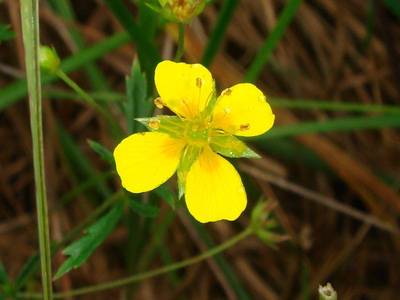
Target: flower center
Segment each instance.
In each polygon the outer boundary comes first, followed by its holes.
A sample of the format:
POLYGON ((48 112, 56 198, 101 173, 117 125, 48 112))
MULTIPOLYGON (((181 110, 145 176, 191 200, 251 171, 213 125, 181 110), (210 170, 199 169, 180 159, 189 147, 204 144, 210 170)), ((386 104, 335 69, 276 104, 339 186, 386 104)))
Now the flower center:
POLYGON ((184 138, 187 140, 188 144, 200 146, 204 146, 208 144, 209 143, 210 131, 210 124, 204 120, 188 120, 186 121, 185 122, 185 127, 184 138))

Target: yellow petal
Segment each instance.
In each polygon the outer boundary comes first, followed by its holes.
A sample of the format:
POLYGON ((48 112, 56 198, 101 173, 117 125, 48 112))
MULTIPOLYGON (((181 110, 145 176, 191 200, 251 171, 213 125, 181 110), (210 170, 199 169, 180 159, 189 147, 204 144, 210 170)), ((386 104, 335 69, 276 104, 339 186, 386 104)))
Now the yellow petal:
POLYGON ((221 95, 218 99, 213 114, 213 127, 215 128, 222 129, 228 133, 240 136, 254 136, 262 134, 269 130, 273 125, 275 117, 270 106, 266 101, 266 97, 264 95, 257 87, 252 84, 246 83, 242 83, 234 86, 223 91, 221 95))
POLYGON ((161 99, 161 102, 178 115, 183 117, 192 119, 198 115, 206 106, 214 91, 214 85, 211 73, 206 68, 199 64, 176 63, 168 60, 159 63, 156 68, 155 73, 155 84, 161 99))
POLYGON ((180 140, 171 138, 167 134, 155 132, 147 132, 134 134, 124 139, 114 150, 114 156, 116 164, 116 168, 122 182, 122 186, 129 191, 135 193, 145 192, 154 189, 166 181, 173 175, 177 168, 182 150, 184 146, 184 142, 180 140))
POLYGON ((236 220, 246 207, 247 200, 246 193, 239 174, 230 163, 207 147, 192 166, 186 178, 186 204, 189 211, 195 219, 202 223, 223 220, 236 220))

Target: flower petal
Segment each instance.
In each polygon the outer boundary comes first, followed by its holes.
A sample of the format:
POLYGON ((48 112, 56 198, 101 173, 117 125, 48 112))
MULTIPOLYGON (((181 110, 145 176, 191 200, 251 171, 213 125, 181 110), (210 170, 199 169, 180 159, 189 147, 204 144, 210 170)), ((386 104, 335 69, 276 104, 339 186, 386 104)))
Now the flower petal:
POLYGON ((199 64, 176 63, 171 61, 166 60, 158 64, 155 71, 155 81, 156 87, 161 98, 162 103, 178 115, 187 118, 194 118, 204 109, 214 93, 214 84, 211 73, 206 68, 199 64))
POLYGON ((203 223, 216 221, 224 219, 229 220, 236 220, 245 208, 247 203, 246 193, 239 174, 231 164, 231 163, 217 154, 207 147, 192 166, 186 178, 186 204, 190 212, 196 220, 203 223))
POLYGON ((124 139, 114 150, 114 156, 116 164, 116 168, 122 182, 122 186, 129 191, 135 193, 145 192, 154 189, 166 181, 173 175, 177 168, 182 150, 184 146, 184 142, 180 140, 171 138, 167 134, 155 132, 147 132, 134 134, 124 139))
POLYGON ((273 125, 275 117, 270 106, 266 101, 266 97, 264 95, 257 87, 252 84, 246 83, 242 83, 234 86, 223 91, 221 95, 218 99, 213 114, 213 127, 216 128, 222 129, 228 133, 240 136, 254 136, 262 134, 269 130, 273 125))

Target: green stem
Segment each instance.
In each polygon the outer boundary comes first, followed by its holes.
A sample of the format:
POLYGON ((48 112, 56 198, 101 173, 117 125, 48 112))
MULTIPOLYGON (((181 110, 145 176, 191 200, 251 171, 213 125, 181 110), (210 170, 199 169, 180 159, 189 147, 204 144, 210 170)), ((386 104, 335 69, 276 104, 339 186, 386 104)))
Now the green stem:
MULTIPOLYGON (((253 233, 253 229, 249 227, 244 230, 232 238, 221 244, 201 254, 191 258, 165 266, 154 270, 141 273, 117 280, 92 286, 86 287, 63 293, 55 294, 55 298, 59 299, 64 298, 73 297, 86 294, 99 292, 124 286, 153 277, 163 274, 195 264, 224 251, 230 248, 253 233)), ((39 299, 42 298, 42 294, 36 294, 22 293, 17 296, 23 298, 39 299)))
POLYGON ((178 26, 178 46, 175 58, 176 63, 177 62, 181 61, 182 55, 183 57, 184 50, 185 32, 185 24, 183 23, 179 23, 178 26))
POLYGON ((47 201, 44 164, 43 138, 42 121, 41 94, 41 87, 39 57, 39 29, 38 6, 38 0, 21 0, 21 19, 25 52, 26 67, 29 96, 33 159, 36 194, 36 199, 38 226, 39 242, 41 266, 43 297, 46 300, 52 299, 52 284, 50 238, 47 201))

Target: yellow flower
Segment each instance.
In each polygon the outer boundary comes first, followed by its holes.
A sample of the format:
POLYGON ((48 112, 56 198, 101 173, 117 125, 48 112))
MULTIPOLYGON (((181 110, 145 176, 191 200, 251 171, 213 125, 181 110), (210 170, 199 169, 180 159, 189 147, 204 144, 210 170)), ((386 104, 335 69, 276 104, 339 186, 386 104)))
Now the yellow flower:
POLYGON ((138 120, 146 125, 150 132, 134 134, 124 139, 114 150, 117 172, 121 178, 123 187, 134 194, 149 191, 166 182, 177 170, 180 191, 185 193, 186 204, 192 216, 200 222, 237 219, 246 206, 247 198, 240 176, 230 162, 221 156, 234 157, 253 157, 257 155, 235 136, 256 136, 264 133, 272 127, 274 122, 274 115, 262 92, 254 85, 246 83, 238 84, 223 91, 220 96, 216 98, 214 81, 209 71, 200 64, 189 64, 164 61, 158 64, 155 73, 155 83, 160 97, 154 101, 158 107, 166 106, 178 116, 158 116, 151 118, 138 120))

